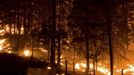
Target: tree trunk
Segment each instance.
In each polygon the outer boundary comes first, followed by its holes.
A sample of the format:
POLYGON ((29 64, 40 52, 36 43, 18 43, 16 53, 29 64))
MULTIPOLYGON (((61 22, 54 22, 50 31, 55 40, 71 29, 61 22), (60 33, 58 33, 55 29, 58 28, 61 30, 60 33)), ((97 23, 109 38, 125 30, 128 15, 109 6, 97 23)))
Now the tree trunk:
POLYGON ((123 69, 121 69, 121 75, 124 75, 123 69))
POLYGON ((86 70, 86 74, 90 73, 89 72, 89 41, 88 34, 85 33, 86 38, 85 36, 86 40, 86 66, 87 64, 86 70))
MULTIPOLYGON (((124 16, 124 23, 125 27, 129 29, 128 26, 128 5, 127 0, 123 0, 123 4, 124 16)), ((122 54, 126 55, 126 52, 127 48, 126 48, 124 53, 122 54)), ((126 32, 127 36, 129 36, 128 33, 127 34, 126 32)), ((128 39, 129 38, 125 39, 128 40, 128 39)), ((128 42, 127 41, 127 43, 128 43, 128 42)))
POLYGON ((74 56, 73 68, 73 74, 75 75, 75 50, 74 48, 74 52, 73 56, 74 54, 73 58, 74 56))
MULTIPOLYGON (((24 36, 26 33, 27 32, 26 29, 27 25, 26 27, 27 24, 26 21, 27 17, 26 19, 27 14, 26 16, 27 11, 26 10, 27 6, 26 2, 27 4, 26 0, 24 0, 24 4, 23 13, 23 19, 24 17, 23 22, 24 32, 24 36)), ((25 37, 26 37, 27 36, 25 36, 25 37)))
POLYGON ((20 33, 20 3, 21 2, 17 1, 17 27, 16 25, 18 33, 19 35, 20 33))
POLYGON ((110 75, 113 75, 113 63, 114 65, 113 60, 113 50, 112 45, 113 47, 112 42, 112 19, 111 21, 112 15, 112 0, 109 1, 105 0, 104 4, 105 2, 104 6, 105 6, 106 17, 107 25, 106 23, 108 34, 109 48, 110 62, 110 75))
POLYGON ((95 69, 96 63, 95 65, 95 60, 93 60, 93 75, 97 75, 95 73, 96 70, 95 69))
MULTIPOLYGON (((19 19, 20 15, 20 11, 19 13, 20 5, 19 1, 17 1, 17 11, 16 9, 17 15, 17 22, 15 27, 14 28, 14 29, 15 33, 13 34, 17 33, 17 31, 15 31, 16 29, 17 26, 17 29, 20 33, 19 27, 20 21, 20 17, 19 19)), ((17 38, 16 49, 17 54, 19 50, 19 48, 20 44, 19 46, 20 42, 19 44, 20 40, 19 42, 20 37, 18 36, 19 34, 19 32, 16 38, 17 38)))
POLYGON ((57 74, 55 72, 55 39, 56 25, 56 0, 51 0, 52 4, 52 28, 53 30, 51 36, 51 52, 50 61, 52 68, 52 75, 53 75, 57 74))
POLYGON ((73 62, 73 75, 75 75, 75 62, 73 62))
MULTIPOLYGON (((97 63, 97 49, 95 49, 95 52, 93 60, 93 69, 94 75, 96 75, 97 63)), ((95 46, 96 46, 96 45, 95 44, 95 46)))
POLYGON ((65 60, 65 75, 67 75, 68 68, 67 64, 68 66, 67 61, 68 60, 65 60))
POLYGON ((58 54, 57 52, 58 56, 58 59, 57 57, 58 63, 57 61, 58 67, 58 72, 60 72, 60 64, 61 60, 60 62, 61 50, 61 39, 59 35, 58 42, 58 54))

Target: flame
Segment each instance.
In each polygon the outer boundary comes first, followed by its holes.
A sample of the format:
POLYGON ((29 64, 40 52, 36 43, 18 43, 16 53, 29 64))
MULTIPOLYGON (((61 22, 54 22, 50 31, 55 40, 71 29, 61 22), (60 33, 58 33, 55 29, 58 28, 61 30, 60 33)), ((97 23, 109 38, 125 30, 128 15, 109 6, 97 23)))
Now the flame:
MULTIPOLYGON (((11 28, 10 29, 9 25, 5 25, 4 29, 1 29, 0 32, 0 36, 2 36, 6 33, 10 33, 13 34, 18 33, 18 29, 16 28, 14 28, 14 24, 11 24, 11 28)), ((106 75, 110 75, 110 72, 108 68, 104 66, 103 67, 101 63, 98 63, 98 66, 96 70, 106 75)), ((79 63, 76 63, 75 65, 75 69, 79 70, 80 71, 85 72, 86 67, 87 67, 85 62, 83 61, 79 63)), ((132 72, 131 75, 134 75, 134 65, 132 64, 128 64, 128 68, 124 68, 123 71, 124 74, 128 72, 132 72)), ((4 45, 3 44, 5 43, 6 39, 1 39, 0 42, 0 50, 6 49, 3 47, 7 47, 11 45, 10 44, 4 45)), ((31 52, 28 50, 24 50, 24 55, 27 56, 31 56, 31 52)), ((21 27, 20 32, 20 34, 24 34, 24 27, 21 27)), ((49 51, 42 48, 42 50, 41 48, 42 52, 46 53, 49 51)), ((121 73, 121 69, 115 69, 116 71, 114 72, 121 73)), ((90 64, 90 68, 93 69, 93 64, 90 64)), ((12 53, 12 51, 7 51, 7 53, 12 53)), ((70 43, 70 40, 67 40, 67 43, 70 43)), ((63 63, 59 63, 63 66, 65 65, 63 63)), ((65 57, 61 56, 60 58, 62 59, 65 57)), ((70 48, 66 46, 66 49, 68 49, 70 48)), ((51 69, 51 67, 46 68, 49 69, 51 69)), ((130 48, 132 49, 131 46, 130 48)), ((10 50, 12 50, 11 48, 10 50)))
POLYGON ((31 56, 31 52, 28 50, 24 50, 24 55, 27 56, 31 56))
MULTIPOLYGON (((123 73, 131 72, 131 75, 134 75, 134 65, 128 64, 128 68, 124 69, 123 68, 123 73)), ((121 70, 118 71, 121 72, 121 70)))
POLYGON ((6 53, 10 53, 9 54, 13 52, 10 50, 6 53))
POLYGON ((49 67, 47 67, 48 70, 49 68, 49 70, 53 68, 49 67))
POLYGON ((4 30, 0 30, 0 34, 2 37, 5 33, 5 31, 4 30))
POLYGON ((85 68, 86 68, 86 64, 82 63, 81 62, 81 66, 85 68))
POLYGON ((0 51, 3 49, 0 45, 0 51))
POLYGON ((110 75, 110 73, 108 69, 103 67, 99 67, 97 68, 98 70, 99 71, 104 74, 109 75, 110 75))
MULTIPOLYGON (((14 33, 19 33, 19 32, 18 28, 13 25, 15 24, 11 24, 9 27, 8 23, 6 26, 5 24, 4 30, 1 30, 0 33, 0 35, 2 31, 5 33, 16 34, 14 33)), ((20 30, 20 34, 24 34, 24 27, 22 26, 20 30)))
MULTIPOLYGON (((82 63, 84 62, 80 63, 76 63, 75 65, 75 69, 79 70, 83 72, 85 72, 86 66, 87 68, 86 63, 82 63)), ((110 75, 110 71, 105 67, 99 66, 97 67, 97 71, 98 71, 106 75, 110 75)), ((93 69, 93 64, 90 64, 90 69, 93 69)))
POLYGON ((6 39, 2 39, 1 41, 0 39, 0 44, 3 44, 4 43, 6 39))
POLYGON ((59 64, 62 66, 65 64, 61 63, 59 64))
POLYGON ((61 54, 60 58, 63 59, 63 56, 61 54))
POLYGON ((76 70, 77 69, 81 69, 80 66, 80 64, 78 63, 76 64, 75 65, 76 70))
MULTIPOLYGON (((110 72, 108 68, 107 70, 107 67, 100 65, 98 65, 97 70, 98 71, 106 75, 110 75, 110 72)), ((128 68, 123 69, 123 72, 124 74, 131 73, 131 75, 134 75, 134 65, 129 64, 128 67, 128 68)), ((75 65, 75 69, 79 70, 80 71, 85 72, 86 67, 86 63, 76 63, 75 65)), ((114 75, 118 75, 119 72, 121 74, 122 69, 117 69, 119 68, 115 69, 115 73, 117 73, 114 75)), ((93 69, 93 64, 90 64, 90 69, 93 69)), ((100 63, 99 62, 99 64, 100 64, 100 63)))
POLYGON ((1 41, 0 39, 0 50, 2 50, 4 46, 5 45, 3 45, 6 39, 2 39, 1 41))
POLYGON ((24 29, 25 28, 21 27, 21 31, 20 34, 24 34, 24 29))
POLYGON ((41 48, 40 48, 42 52, 47 53, 48 53, 48 50, 41 48))

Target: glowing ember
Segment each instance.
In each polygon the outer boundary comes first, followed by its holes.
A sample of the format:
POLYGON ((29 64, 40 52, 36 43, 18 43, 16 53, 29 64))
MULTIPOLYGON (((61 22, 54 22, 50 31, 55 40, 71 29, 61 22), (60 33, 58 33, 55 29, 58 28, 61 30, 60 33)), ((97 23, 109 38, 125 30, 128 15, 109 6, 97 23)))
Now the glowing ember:
POLYGON ((24 55, 26 56, 30 56, 31 54, 29 50, 24 50, 24 55))
POLYGON ((42 48, 41 49, 42 52, 47 53, 49 51, 42 48))
POLYGON ((62 66, 65 64, 61 63, 59 64, 62 66))
POLYGON ((58 75, 66 75, 64 74, 55 74, 58 75))
POLYGON ((63 57, 64 56, 60 56, 61 60, 63 57))
POLYGON ((56 65, 58 62, 59 61, 55 61, 56 65))
POLYGON ((8 51, 9 54, 13 52, 12 51, 8 51))
POLYGON ((48 70, 49 68, 49 70, 53 68, 49 67, 47 67, 48 70))
POLYGON ((24 29, 25 28, 21 27, 21 33, 19 34, 24 34, 24 29))

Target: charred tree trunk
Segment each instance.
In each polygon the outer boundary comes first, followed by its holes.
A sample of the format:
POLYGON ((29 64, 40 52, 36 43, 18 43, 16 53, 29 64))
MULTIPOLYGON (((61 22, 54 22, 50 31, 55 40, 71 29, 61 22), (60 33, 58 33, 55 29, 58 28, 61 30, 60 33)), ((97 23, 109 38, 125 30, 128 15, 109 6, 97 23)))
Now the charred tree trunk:
POLYGON ((28 35, 29 35, 29 31, 31 26, 31 23, 32 19, 31 21, 32 17, 31 19, 32 13, 32 8, 31 10, 32 5, 32 3, 31 5, 32 0, 27 0, 28 5, 27 10, 28 11, 27 14, 27 21, 28 19, 26 30, 27 28, 26 33, 28 35))
MULTIPOLYGON (((59 30, 60 30, 61 22, 61 11, 60 13, 61 4, 58 2, 57 1, 58 7, 58 27, 57 25, 58 30, 57 35, 58 33, 57 39, 58 47, 57 51, 58 49, 57 54, 58 55, 57 59, 58 63, 57 61, 57 69, 59 74, 60 70, 60 62, 61 50, 61 36, 59 30)), ((56 13, 56 15, 57 15, 57 14, 56 13)))
MULTIPOLYGON (((95 52, 93 60, 93 69, 94 75, 96 75, 97 65, 97 58, 98 58, 97 54, 97 50, 96 48, 95 52)), ((96 45, 94 46, 96 47, 96 45)))
POLYGON ((107 24, 108 35, 109 41, 109 46, 110 58, 110 67, 111 75, 113 75, 113 63, 114 65, 113 60, 113 51, 112 44, 111 31, 111 25, 110 20, 107 20, 108 23, 107 24))
POLYGON ((124 19, 124 23, 126 27, 128 24, 128 5, 127 0, 123 0, 123 7, 124 13, 123 11, 124 19))
MULTIPOLYGON (((26 16, 27 12, 27 8, 26 10, 27 6, 27 4, 26 0, 24 0, 24 4, 23 13, 23 19, 24 17, 23 22, 24 32, 24 36, 26 33, 26 26, 27 28, 26 24, 27 25, 26 21, 27 17, 26 18, 27 14, 26 16)), ((26 37, 27 36, 25 36, 25 37, 26 37)))
MULTIPOLYGON (((84 12, 85 12, 84 18, 84 22, 86 26, 86 27, 83 28, 83 29, 85 36, 86 50, 86 65, 87 65, 86 69, 86 73, 87 75, 91 73, 89 73, 90 66, 90 62, 89 57, 90 59, 90 55, 89 51, 90 53, 89 46, 89 40, 88 27, 88 23, 89 25, 88 20, 88 15, 89 17, 88 12, 89 12, 88 9, 88 5, 86 5, 85 8, 84 12)), ((89 0, 86 1, 89 2, 89 0)))
POLYGON ((17 15, 17 22, 15 27, 14 25, 14 29, 15 33, 14 34, 16 33, 18 34, 16 38, 17 38, 16 48, 16 52, 20 51, 19 50, 19 43, 20 45, 19 40, 20 38, 19 37, 20 29, 19 31, 20 20, 19 16, 20 18, 20 1, 17 1, 17 11, 16 9, 17 15), (17 26, 18 33, 17 33, 16 28, 17 26))
POLYGON ((56 29, 56 0, 51 0, 52 4, 52 28, 51 41, 51 52, 50 61, 52 68, 52 75, 55 75, 55 39, 56 35, 55 37, 56 33, 55 35, 56 29))
MULTIPOLYGON (((127 0, 123 0, 123 6, 124 14, 123 12, 124 18, 124 23, 125 27, 129 29, 128 26, 128 4, 127 0)), ((126 49, 123 54, 126 55, 126 49)), ((126 32, 127 36, 129 36, 128 33, 127 34, 126 32)), ((129 38, 125 39, 128 40, 128 39, 129 38)), ((128 42, 127 43, 128 45, 128 42)), ((128 49, 128 46, 127 47, 128 49)))
POLYGON ((20 33, 20 3, 21 2, 17 1, 17 27, 16 25, 18 32, 19 35, 20 33))
POLYGON ((75 57, 75 50, 74 48, 73 58, 74 56, 73 68, 73 74, 75 75, 75 60, 76 62, 75 57))
POLYGON ((95 68, 96 64, 94 59, 93 62, 93 75, 96 75, 96 73, 95 70, 96 72, 95 68))
POLYGON ((61 52, 61 39, 59 35, 58 40, 58 54, 57 52, 58 55, 58 59, 57 57, 58 63, 57 61, 58 67, 58 72, 60 72, 60 64, 61 60, 60 62, 61 52))
POLYGON ((123 69, 121 69, 121 75, 124 75, 123 69))
POLYGON ((73 63, 73 74, 75 75, 75 60, 73 63))
POLYGON ((89 40, 87 32, 85 35, 86 41, 86 66, 87 64, 86 70, 86 74, 90 73, 89 72, 89 40))
POLYGON ((68 64, 66 59, 65 61, 65 75, 67 75, 68 68, 68 64))
POLYGON ((112 0, 109 1, 105 0, 104 4, 105 8, 106 15, 106 19, 107 25, 106 23, 108 34, 109 48, 110 62, 110 75, 113 75, 113 63, 114 65, 113 58, 113 51, 112 38, 112 0))

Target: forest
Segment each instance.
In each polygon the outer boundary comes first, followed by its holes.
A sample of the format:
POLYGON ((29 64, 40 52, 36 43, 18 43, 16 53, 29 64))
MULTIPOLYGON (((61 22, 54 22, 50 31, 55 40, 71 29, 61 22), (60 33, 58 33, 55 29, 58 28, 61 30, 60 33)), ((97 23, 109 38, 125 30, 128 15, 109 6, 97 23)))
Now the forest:
POLYGON ((134 63, 133 59, 134 55, 134 15, 134 0, 0 0, 0 52, 14 53, 20 55, 24 56, 23 51, 27 50, 27 56, 35 57, 42 60, 49 61, 52 70, 50 75, 63 75, 59 72, 65 71, 65 75, 69 75, 69 73, 72 75, 78 74, 91 75, 132 75, 134 71, 134 63))

